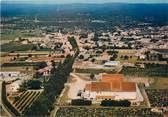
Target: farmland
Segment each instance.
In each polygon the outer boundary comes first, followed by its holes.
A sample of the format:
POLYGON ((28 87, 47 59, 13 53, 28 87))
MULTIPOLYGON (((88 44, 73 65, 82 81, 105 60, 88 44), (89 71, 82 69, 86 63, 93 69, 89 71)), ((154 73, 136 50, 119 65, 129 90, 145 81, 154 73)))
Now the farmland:
POLYGON ((16 110, 20 113, 24 113, 25 110, 30 107, 35 99, 37 99, 37 97, 41 94, 41 90, 31 90, 27 91, 21 94, 19 98, 19 99, 14 100, 13 103, 14 106, 16 110))
POLYGON ((168 82, 167 78, 154 78, 154 82, 151 84, 150 88, 164 89, 168 89, 168 82))
POLYGON ((157 113, 151 112, 151 109, 149 108, 119 108, 121 107, 117 108, 98 108, 82 107, 60 107, 56 114, 56 117, 144 117, 142 116, 147 117, 163 117, 163 115, 159 113, 157 113))
POLYGON ((32 37, 36 36, 37 37, 41 36, 41 31, 39 30, 29 31, 23 30, 25 31, 21 30, 23 31, 17 30, 2 30, 2 32, 1 39, 4 40, 13 40, 18 37, 24 37, 22 38, 32 37))
POLYGON ((4 52, 18 51, 23 51, 30 50, 35 46, 33 44, 29 44, 23 45, 17 42, 10 42, 8 43, 2 44, 1 47, 1 51, 4 52))
POLYGON ((167 107, 168 105, 168 89, 147 89, 146 91, 150 102, 152 107, 167 107))

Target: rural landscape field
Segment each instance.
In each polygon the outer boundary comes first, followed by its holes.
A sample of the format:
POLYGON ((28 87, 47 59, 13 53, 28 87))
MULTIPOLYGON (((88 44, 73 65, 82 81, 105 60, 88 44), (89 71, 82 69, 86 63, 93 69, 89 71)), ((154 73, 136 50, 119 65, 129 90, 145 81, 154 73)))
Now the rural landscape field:
POLYGON ((1 20, 0 67, 0 117, 92 117, 168 117, 168 2, 164 0, 96 0, 43 0, 1 0, 1 20))

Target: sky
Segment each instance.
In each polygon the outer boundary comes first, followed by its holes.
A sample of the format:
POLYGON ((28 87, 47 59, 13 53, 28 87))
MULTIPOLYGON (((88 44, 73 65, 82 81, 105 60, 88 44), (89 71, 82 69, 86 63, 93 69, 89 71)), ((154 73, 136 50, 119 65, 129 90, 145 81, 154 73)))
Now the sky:
POLYGON ((36 3, 34 4, 42 3, 46 3, 51 4, 49 3, 61 4, 76 3, 114 3, 112 2, 116 3, 114 2, 120 3, 118 2, 125 3, 168 3, 168 0, 0 0, 0 1, 5 2, 19 3, 17 2, 22 3, 36 3))

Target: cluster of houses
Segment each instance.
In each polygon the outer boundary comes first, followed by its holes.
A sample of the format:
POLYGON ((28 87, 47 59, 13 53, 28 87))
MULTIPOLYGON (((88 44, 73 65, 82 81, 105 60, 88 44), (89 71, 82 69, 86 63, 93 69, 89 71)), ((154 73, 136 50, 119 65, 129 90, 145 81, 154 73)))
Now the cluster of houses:
POLYGON ((152 27, 134 28, 127 30, 122 30, 118 28, 117 28, 116 32, 105 32, 97 34, 92 32, 85 34, 87 36, 80 36, 77 40, 81 53, 79 53, 85 57, 82 58, 86 61, 88 60, 93 61, 93 59, 98 60, 110 60, 111 54, 109 54, 109 51, 121 51, 121 49, 127 51, 133 51, 129 53, 125 53, 120 54, 119 52, 119 57, 121 57, 121 58, 126 56, 131 57, 136 57, 139 59, 146 59, 147 57, 145 53, 145 52, 149 51, 153 51, 156 54, 160 54, 165 58, 167 58, 167 51, 165 54, 165 50, 166 52, 168 48, 168 26, 164 26, 162 27, 152 27), (161 50, 156 52, 156 48, 157 49, 161 50))
MULTIPOLYGON (((42 62, 46 62, 47 66, 44 67, 37 70, 37 72, 45 76, 49 75, 52 68, 51 61, 55 61, 57 62, 64 61, 65 57, 69 54, 73 55, 74 53, 72 46, 68 39, 73 36, 76 40, 79 48, 80 53, 75 62, 73 66, 74 70, 79 69, 87 69, 91 70, 97 69, 101 70, 118 71, 122 70, 122 66, 133 66, 137 63, 142 63, 137 60, 148 61, 164 61, 163 64, 167 64, 168 56, 168 26, 164 26, 162 27, 155 27, 135 28, 127 30, 123 30, 119 28, 114 32, 102 32, 98 34, 91 31, 84 34, 77 33, 71 34, 62 34, 59 30, 59 32, 47 34, 42 37, 37 38, 37 37, 22 39, 18 39, 14 40, 24 44, 33 44, 38 45, 36 49, 32 51, 22 53, 10 53, 9 56, 12 57, 21 58, 27 56, 26 60, 23 62, 31 63, 42 62), (41 51, 41 48, 48 48, 47 53, 33 53, 33 51, 41 51), (135 58, 137 62, 132 62, 126 61, 131 58, 135 58), (124 62, 121 60, 125 60, 124 62)), ((139 102, 143 101, 143 98, 136 83, 132 82, 128 82, 124 80, 124 76, 121 74, 101 74, 101 78, 97 81, 93 81, 86 85, 82 93, 82 97, 85 99, 91 100, 96 103, 106 99, 114 100, 120 100, 127 99, 133 102, 139 102)), ((0 78, 4 80, 5 78, 15 79, 17 78, 22 79, 22 75, 20 71, 12 70, 14 71, 4 71, 0 70, 0 78)), ((10 89, 14 92, 16 92, 23 80, 19 80, 14 82, 10 85, 10 89)))

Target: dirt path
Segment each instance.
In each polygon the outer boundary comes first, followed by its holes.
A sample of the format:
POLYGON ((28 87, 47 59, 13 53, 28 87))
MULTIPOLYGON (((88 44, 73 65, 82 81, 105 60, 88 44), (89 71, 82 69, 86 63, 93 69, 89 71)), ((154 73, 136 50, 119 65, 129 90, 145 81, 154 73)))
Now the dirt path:
POLYGON ((76 81, 71 83, 68 83, 69 88, 70 88, 68 93, 68 97, 71 99, 76 99, 81 97, 77 96, 77 94, 79 90, 83 90, 87 82, 88 84, 89 82, 90 81, 86 81, 82 79, 78 76, 75 74, 71 73, 71 75, 70 73, 71 77, 75 78, 76 81))

